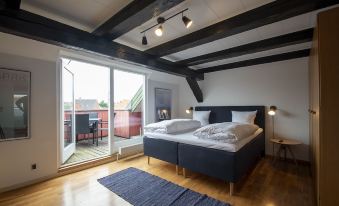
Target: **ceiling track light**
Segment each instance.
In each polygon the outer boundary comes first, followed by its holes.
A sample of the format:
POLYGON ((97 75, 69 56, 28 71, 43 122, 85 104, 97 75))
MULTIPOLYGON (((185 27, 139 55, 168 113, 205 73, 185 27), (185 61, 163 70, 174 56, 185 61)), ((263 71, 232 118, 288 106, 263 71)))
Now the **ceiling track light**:
POLYGON ((147 45, 148 44, 146 36, 146 33, 144 33, 144 36, 142 38, 142 45, 147 45))
POLYGON ((192 25, 193 21, 186 16, 182 16, 182 20, 184 24, 186 27, 187 28, 188 28, 192 25))
POLYGON ((161 36, 163 35, 163 29, 162 24, 165 23, 166 20, 164 19, 166 18, 160 17, 157 19, 158 25, 160 24, 160 26, 155 30, 155 34, 160 37, 161 36))
POLYGON ((180 14, 182 15, 182 20, 186 28, 188 28, 192 25, 193 21, 183 14, 186 11, 188 11, 188 8, 185 9, 171 16, 166 19, 163 17, 158 17, 157 20, 157 24, 154 25, 146 29, 139 33, 144 34, 142 38, 142 45, 146 45, 148 44, 147 40, 146 35, 145 33, 150 30, 156 27, 159 27, 154 31, 157 36, 162 36, 164 32, 163 25, 167 20, 171 19, 176 16, 180 14))

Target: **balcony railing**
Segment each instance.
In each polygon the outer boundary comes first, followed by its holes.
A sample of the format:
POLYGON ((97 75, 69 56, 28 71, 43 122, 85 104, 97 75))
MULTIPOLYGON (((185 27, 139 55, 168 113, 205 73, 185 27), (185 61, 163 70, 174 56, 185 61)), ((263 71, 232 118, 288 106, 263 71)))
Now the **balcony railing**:
MULTIPOLYGON (((142 112, 132 112, 128 110, 114 110, 114 136, 125 138, 131 138, 132 136, 136 136, 140 135, 140 131, 142 126, 142 112)), ((109 114, 107 108, 102 110, 80 110, 75 112, 75 114, 89 114, 90 119, 97 119, 98 123, 98 133, 99 137, 106 137, 108 136, 109 118, 109 114)), ((70 140, 71 138, 70 125, 65 123, 64 125, 65 129, 65 139, 70 140)), ((78 140, 92 138, 92 134, 78 134, 78 140)), ((69 122, 71 119, 71 111, 65 111, 64 116, 65 122, 69 122)))

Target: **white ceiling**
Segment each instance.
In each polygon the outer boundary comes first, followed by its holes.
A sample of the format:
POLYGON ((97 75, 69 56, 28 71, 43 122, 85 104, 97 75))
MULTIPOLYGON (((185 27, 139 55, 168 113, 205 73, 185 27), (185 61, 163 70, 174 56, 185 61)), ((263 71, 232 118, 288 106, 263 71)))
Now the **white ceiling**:
MULTIPOLYGON (((150 20, 115 40, 117 42, 138 49, 142 51, 190 33, 218 22, 268 3, 274 0, 187 0, 160 15, 166 18, 186 8, 190 10, 184 14, 193 20, 193 24, 188 30, 184 26, 180 15, 168 21, 163 25, 165 34, 161 37, 157 37, 154 33, 154 29, 147 33, 148 45, 144 47, 141 43, 142 34, 140 32, 156 23, 156 17, 150 20)), ((125 6, 129 4, 133 0, 22 0, 21 8, 72 26, 86 31, 91 32, 125 6)), ((171 61, 176 61, 185 59, 230 48, 272 37, 314 27, 316 19, 316 14, 320 11, 315 11, 288 19, 238 34, 221 39, 176 53, 163 57, 171 61)), ((269 55, 310 48, 310 43, 305 43, 256 53, 223 60, 216 61, 190 67, 196 69, 251 59, 269 55)))
MULTIPOLYGON (((176 61, 190 58, 230 48, 242 45, 261 40, 293 32, 299 31, 304 29, 311 28, 315 26, 316 12, 311 12, 305 14, 267 25, 248 31, 231 36, 208 43, 166 56, 164 58, 171 61, 176 61)), ((196 69, 220 65, 219 61, 215 61, 204 64, 193 66, 190 68, 196 69)), ((282 48, 276 49, 277 53, 282 52, 294 51, 300 49, 309 48, 307 47, 292 47, 282 48)), ((222 60, 221 62, 225 61, 226 64, 228 60, 222 60)))
POLYGON ((193 69, 198 69, 210 67, 215 66, 232 63, 246 60, 258 58, 273 55, 289 52, 294 51, 311 48, 311 42, 306 42, 308 43, 304 43, 283 47, 279 48, 260 52, 255 53, 226 59, 206 63, 198 65, 193 66, 189 67, 193 69))
POLYGON ((21 9, 29 11, 52 19, 72 26, 86 31, 91 32, 100 25, 124 7, 129 4, 133 0, 22 0, 21 9))
POLYGON ((187 0, 161 14, 161 16, 166 18, 178 12, 187 8, 190 10, 184 13, 191 19, 194 21, 192 25, 188 30, 184 25, 181 19, 181 15, 180 15, 168 21, 163 25, 164 33, 162 37, 157 37, 154 33, 155 28, 146 33, 148 45, 142 45, 141 42, 142 34, 139 33, 147 28, 148 28, 157 23, 155 18, 148 21, 115 40, 117 42, 142 51, 166 42, 195 31, 231 17, 273 1, 274 0, 187 0))

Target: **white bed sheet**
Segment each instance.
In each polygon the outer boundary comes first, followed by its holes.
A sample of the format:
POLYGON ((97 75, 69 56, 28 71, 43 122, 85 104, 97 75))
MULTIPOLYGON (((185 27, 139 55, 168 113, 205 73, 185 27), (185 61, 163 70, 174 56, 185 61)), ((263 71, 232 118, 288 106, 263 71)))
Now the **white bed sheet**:
POLYGON ((211 140, 201 139, 193 135, 194 130, 192 131, 181 133, 173 134, 151 133, 145 133, 145 137, 146 136, 150 138, 161 139, 171 141, 188 144, 199 146, 227 151, 232 152, 236 152, 246 144, 263 132, 263 128, 259 128, 258 130, 248 137, 241 140, 234 144, 230 143, 223 143, 211 140))

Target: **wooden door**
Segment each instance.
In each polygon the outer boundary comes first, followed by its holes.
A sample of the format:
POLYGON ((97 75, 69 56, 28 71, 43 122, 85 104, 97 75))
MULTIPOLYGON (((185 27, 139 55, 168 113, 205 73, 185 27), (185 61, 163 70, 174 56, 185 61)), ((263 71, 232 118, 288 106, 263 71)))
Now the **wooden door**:
POLYGON ((339 7, 327 11, 321 12, 318 16, 318 50, 320 79, 320 128, 320 134, 319 143, 320 147, 319 174, 319 206, 335 205, 339 205, 338 190, 339 192, 339 177, 338 173, 339 169, 339 154, 338 156, 339 146, 338 120, 339 112, 339 7))
POLYGON ((319 199, 319 194, 318 190, 319 186, 319 159, 320 155, 319 150, 319 112, 320 114, 319 107, 319 72, 318 49, 318 31, 315 27, 309 65, 310 66, 309 75, 309 110, 310 142, 310 153, 311 167, 312 175, 314 179, 314 185, 316 198, 317 203, 319 199))

